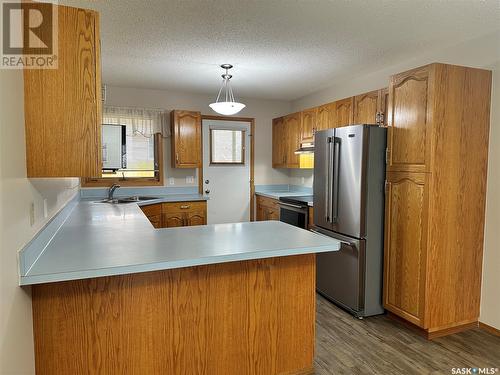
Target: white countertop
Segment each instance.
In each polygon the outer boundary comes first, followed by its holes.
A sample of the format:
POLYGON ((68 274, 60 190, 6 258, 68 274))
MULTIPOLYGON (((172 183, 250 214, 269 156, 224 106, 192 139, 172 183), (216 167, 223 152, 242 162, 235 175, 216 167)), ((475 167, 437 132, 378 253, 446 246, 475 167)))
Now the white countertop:
MULTIPOLYGON (((226 262, 339 250, 340 244, 337 240, 316 234, 281 222, 271 221, 223 224, 176 228, 154 229, 136 203, 116 205, 84 201, 80 201, 54 236, 43 252, 25 275, 21 275, 20 285, 25 285, 169 269, 226 262)), ((141 202, 149 205, 157 201, 141 202)), ((171 198, 162 198, 158 201, 167 201, 171 198)))

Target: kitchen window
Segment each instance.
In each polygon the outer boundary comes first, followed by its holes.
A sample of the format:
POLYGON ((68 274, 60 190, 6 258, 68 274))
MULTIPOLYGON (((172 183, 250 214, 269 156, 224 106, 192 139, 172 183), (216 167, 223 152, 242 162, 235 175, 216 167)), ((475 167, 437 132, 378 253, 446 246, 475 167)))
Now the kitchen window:
POLYGON ((239 164, 245 164, 245 160, 244 156, 245 152, 245 130, 223 129, 214 129, 210 129, 210 164, 230 165, 239 164))
POLYGON ((164 123, 167 117, 164 111, 117 107, 105 107, 103 111, 103 118, 101 143, 102 169, 100 178, 88 178, 83 181, 82 185, 86 187, 99 186, 110 186, 115 183, 125 186, 148 186, 163 185, 163 137, 167 135, 163 130, 169 127, 164 123))

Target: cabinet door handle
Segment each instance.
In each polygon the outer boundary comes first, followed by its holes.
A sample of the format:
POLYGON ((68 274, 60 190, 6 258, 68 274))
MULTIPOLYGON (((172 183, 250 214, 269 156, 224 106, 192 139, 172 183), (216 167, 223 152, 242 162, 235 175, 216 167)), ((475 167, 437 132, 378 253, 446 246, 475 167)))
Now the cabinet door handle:
POLYGON ((176 154, 176 161, 178 164, 179 160, 179 156, 177 152, 176 154))
POLYGON ((380 124, 380 112, 377 112, 376 115, 376 124, 380 124))
POLYGON ((188 205, 181 205, 180 208, 183 209, 188 209, 191 207, 188 205))
POLYGON ((379 115, 379 120, 381 125, 384 125, 385 121, 385 116, 384 112, 380 112, 379 115))

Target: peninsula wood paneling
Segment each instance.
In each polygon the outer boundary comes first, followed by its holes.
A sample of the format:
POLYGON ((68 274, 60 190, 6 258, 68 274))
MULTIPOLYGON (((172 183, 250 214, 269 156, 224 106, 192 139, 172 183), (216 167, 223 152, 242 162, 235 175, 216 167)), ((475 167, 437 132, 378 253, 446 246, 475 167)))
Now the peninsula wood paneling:
POLYGON ((57 5, 58 19, 58 69, 24 69, 24 94, 26 143, 27 177, 99 177, 101 172, 101 94, 99 16, 95 11, 57 5))
POLYGON ((36 371, 37 375, 70 374, 118 374, 293 374, 311 370, 313 365, 315 322, 315 255, 303 255, 210 265, 136 274, 36 285, 32 288, 36 371))

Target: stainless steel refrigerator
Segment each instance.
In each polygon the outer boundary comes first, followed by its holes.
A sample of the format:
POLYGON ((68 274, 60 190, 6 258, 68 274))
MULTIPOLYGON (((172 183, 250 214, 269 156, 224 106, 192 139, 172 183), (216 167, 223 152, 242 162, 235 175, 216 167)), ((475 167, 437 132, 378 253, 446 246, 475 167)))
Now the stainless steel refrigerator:
POLYGON ((315 137, 314 166, 314 230, 320 233, 340 240, 342 244, 340 251, 317 254, 317 291, 330 300, 351 312, 354 316, 363 317, 383 313, 382 299, 384 204, 386 129, 372 125, 355 125, 316 132, 315 137))

